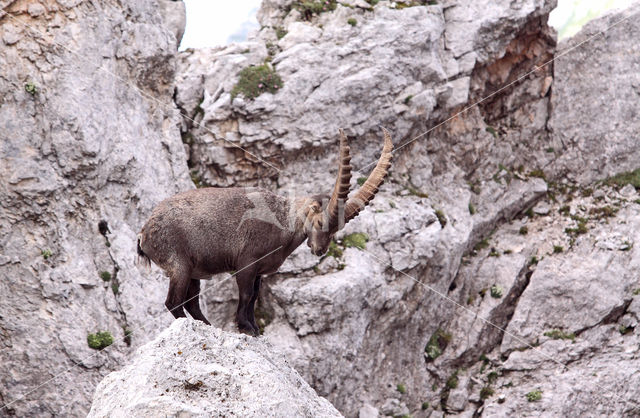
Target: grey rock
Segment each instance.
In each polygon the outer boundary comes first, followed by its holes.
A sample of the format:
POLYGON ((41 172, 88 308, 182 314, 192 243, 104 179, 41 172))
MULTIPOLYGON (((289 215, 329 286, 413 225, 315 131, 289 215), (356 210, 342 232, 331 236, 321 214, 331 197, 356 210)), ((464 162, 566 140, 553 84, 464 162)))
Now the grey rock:
POLYGON ((563 144, 562 154, 554 164, 557 170, 563 170, 572 178, 581 182, 589 182, 638 168, 637 162, 640 157, 640 151, 636 145, 638 141, 638 118, 633 116, 640 110, 637 98, 640 75, 636 70, 640 65, 640 46, 628 40, 633 38, 640 30, 635 17, 626 18, 638 13, 639 6, 634 2, 627 10, 602 17, 589 23, 575 36, 561 43, 558 50, 566 50, 588 39, 588 47, 575 49, 569 54, 559 57, 554 63, 554 83, 552 99, 553 110, 549 124, 553 132, 554 142, 563 144), (606 36, 598 35, 606 29, 606 36))
POLYGON ((327 400, 320 397, 308 385, 267 342, 243 335, 227 333, 198 321, 178 319, 152 341, 139 348, 132 362, 122 369, 106 376, 96 389, 89 417, 118 416, 180 416, 185 415, 201 417, 220 416, 241 416, 256 417, 269 416, 338 417, 342 416, 327 400))
POLYGON ((156 1, 125 1, 108 5, 100 2, 60 1, 47 4, 44 14, 38 2, 10 2, 0 25, 4 42, 0 59, 0 174, 6 181, 0 182, 0 253, 11 261, 0 266, 0 376, 0 403, 9 405, 0 413, 21 416, 86 416, 95 385, 110 371, 122 365, 135 348, 156 334, 171 318, 163 305, 167 282, 155 268, 150 272, 135 268, 135 236, 156 202, 172 194, 192 187, 178 128, 180 120, 171 102, 175 64, 175 37, 163 24, 156 1), (101 353, 88 347, 86 335, 99 331, 110 331, 115 342, 101 353), (98 221, 107 220, 111 232, 106 240, 98 230, 98 221), (46 42, 32 30, 21 27, 24 22, 47 34, 46 42), (124 328, 132 330, 131 347, 125 341, 124 328), (102 271, 111 272, 112 279, 105 283, 99 276, 102 271), (25 90, 26 83, 35 84, 34 95, 25 90))

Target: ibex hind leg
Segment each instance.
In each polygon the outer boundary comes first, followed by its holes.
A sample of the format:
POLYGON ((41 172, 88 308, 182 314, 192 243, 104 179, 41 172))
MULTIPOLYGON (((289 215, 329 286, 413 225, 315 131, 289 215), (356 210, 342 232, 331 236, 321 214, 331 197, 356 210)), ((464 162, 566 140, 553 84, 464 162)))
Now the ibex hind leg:
POLYGON ((199 302, 200 286, 200 280, 196 279, 192 279, 189 284, 186 299, 185 308, 190 315, 195 319, 203 322, 208 325, 210 325, 210 323, 204 315, 201 310, 199 302))
POLYGON ((169 273, 170 281, 169 288, 166 300, 165 305, 175 318, 187 317, 183 309, 187 298, 187 294, 190 282, 191 281, 189 276, 190 272, 177 269, 169 273))
POLYGON ((255 336, 259 335, 259 331, 257 327, 254 328, 252 321, 255 322, 252 307, 250 310, 251 303, 254 293, 254 283, 256 275, 254 270, 247 269, 236 274, 236 280, 239 292, 239 298, 236 318, 239 331, 255 336))
POLYGON ((253 285, 253 293, 251 299, 247 308, 246 314, 249 321, 253 327, 255 331, 259 334, 259 328, 256 323, 255 316, 255 304, 259 295, 259 293, 261 282, 261 278, 259 275, 255 277, 253 285))

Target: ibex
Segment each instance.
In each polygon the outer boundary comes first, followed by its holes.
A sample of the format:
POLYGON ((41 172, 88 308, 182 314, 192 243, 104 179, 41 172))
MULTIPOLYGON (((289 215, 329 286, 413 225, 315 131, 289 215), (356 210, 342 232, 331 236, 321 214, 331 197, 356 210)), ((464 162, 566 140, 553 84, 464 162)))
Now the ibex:
POLYGON ((331 196, 322 194, 291 199, 284 198, 267 190, 254 188, 202 188, 180 193, 161 202, 154 210, 138 236, 137 252, 147 263, 151 260, 165 271, 171 280, 165 305, 176 318, 185 317, 183 306, 193 318, 209 324, 199 307, 200 280, 210 278, 213 274, 235 271, 239 295, 236 319, 240 331, 255 335, 259 334, 254 315, 254 307, 259 291, 262 275, 275 273, 288 256, 306 239, 312 253, 319 256, 326 252, 335 233, 358 214, 375 196, 391 164, 393 144, 389 133, 384 129, 384 147, 376 166, 366 181, 353 197, 348 198, 351 176, 350 151, 345 134, 340 129, 340 149, 337 179, 331 196))

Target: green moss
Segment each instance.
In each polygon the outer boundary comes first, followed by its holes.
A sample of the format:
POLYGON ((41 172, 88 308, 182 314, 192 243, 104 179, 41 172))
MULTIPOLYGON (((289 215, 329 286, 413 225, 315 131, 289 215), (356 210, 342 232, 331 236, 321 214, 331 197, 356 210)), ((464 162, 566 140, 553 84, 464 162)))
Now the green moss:
POLYGON ((353 247, 361 249, 365 249, 367 243, 370 237, 365 233, 353 233, 344 237, 342 241, 345 247, 348 248, 353 247))
POLYGON ((522 235, 527 235, 528 233, 528 227, 526 226, 522 226, 519 230, 519 234, 522 235))
POLYGON ((24 87, 26 92, 32 95, 32 96, 36 94, 38 90, 37 87, 34 82, 30 81, 24 85, 24 87))
POLYGON ((349 18, 347 21, 348 24, 352 26, 356 26, 357 24, 357 20, 354 18, 349 18))
POLYGON ((368 177, 360 177, 357 179, 357 183, 360 187, 361 186, 366 182, 367 178, 368 177))
POLYGON ((52 256, 52 251, 48 249, 43 249, 45 250, 41 250, 41 253, 42 257, 46 260, 52 256))
POLYGON ((624 335, 632 331, 633 331, 633 327, 628 327, 621 324, 618 329, 621 335, 624 335))
POLYGON ((616 175, 605 180, 605 184, 611 186, 622 187, 628 184, 630 184, 636 188, 636 189, 640 189, 640 168, 636 169, 636 170, 628 172, 624 172, 616 175))
POLYGON ((87 342, 89 347, 93 349, 100 350, 105 348, 109 346, 114 342, 112 334, 108 331, 101 331, 94 334, 89 334, 87 337, 87 342))
POLYGON ((265 92, 275 93, 282 87, 283 83, 281 78, 269 64, 261 64, 263 65, 252 66, 245 68, 240 72, 238 81, 231 91, 231 101, 239 94, 241 94, 248 99, 253 99, 265 92))
POLYGON ((337 0, 299 0, 293 4, 293 8, 299 11, 301 15, 303 20, 310 21, 313 17, 322 13, 335 10, 337 5, 337 0))
POLYGON ((428 409, 430 405, 429 402, 423 402, 421 405, 421 409, 424 410, 428 409))
POLYGON ((439 209, 435 209, 435 214, 442 228, 444 228, 445 227, 447 223, 447 219, 443 211, 439 209))
POLYGON ((191 169, 190 172, 190 176, 192 181, 196 187, 196 188, 200 188, 204 187, 201 177, 197 169, 191 169))
POLYGON ((636 289, 631 293, 635 296, 640 295, 640 288, 636 289))
POLYGON ((525 395, 528 402, 533 402, 538 401, 542 399, 542 391, 540 390, 536 390, 530 392, 525 395))
POLYGON ((409 190, 410 194, 423 198, 428 198, 428 194, 421 191, 415 188, 410 186, 409 188, 408 186, 408 192, 409 190))
POLYGON ((468 205, 468 209, 470 214, 473 215, 477 213, 477 211, 474 205, 470 202, 468 205))
POLYGON ((620 208, 615 208, 608 205, 607 206, 595 208, 591 208, 589 212, 590 214, 595 215, 596 215, 596 217, 600 219, 604 218, 613 217, 615 216, 619 209, 620 208))
POLYGON ((498 135, 496 129, 491 126, 487 126, 486 131, 487 132, 491 134, 494 138, 498 138, 498 135))
POLYGON ((479 251, 488 247, 489 247, 489 240, 488 238, 484 238, 484 239, 477 243, 474 247, 475 252, 476 251, 479 251))
POLYGON ((337 243, 334 241, 332 241, 329 246, 327 253, 327 256, 331 256, 337 259, 342 257, 343 253, 343 249, 339 247, 337 243))
POLYGON ((576 337, 574 333, 567 333, 561 330, 557 329, 553 329, 553 330, 545 332, 543 335, 555 340, 559 339, 575 341, 576 337))
POLYGON ((503 290, 500 285, 495 284, 490 287, 490 295, 494 298, 501 298, 503 295, 503 290))
POLYGON ((487 377, 489 384, 493 384, 497 379, 498 377, 498 373, 495 371, 491 371, 487 376, 487 377))
POLYGON ((119 293, 119 284, 115 281, 114 281, 111 286, 112 291, 114 295, 120 294, 119 293))
POLYGON ((124 326, 122 326, 123 332, 124 335, 123 340, 127 346, 130 346, 132 342, 132 337, 133 331, 131 331, 128 327, 124 326))
POLYGON ((288 32, 282 27, 280 26, 278 26, 274 28, 275 30, 276 36, 278 40, 282 39, 288 32))
POLYGON ((569 216, 570 212, 570 206, 566 205, 564 205, 559 209, 559 213, 565 215, 565 216, 569 216))
POLYGON ((447 346, 451 340, 452 336, 448 333, 439 328, 432 334, 429 341, 425 347, 425 352, 430 359, 433 360, 439 357, 447 346))
POLYGON ((499 257, 500 255, 499 251, 495 248, 492 247, 488 255, 491 257, 499 257))
POLYGON ((530 177, 534 177, 541 178, 541 179, 546 180, 546 177, 544 171, 540 169, 536 169, 532 171, 529 174, 530 177))
POLYGON ((407 105, 411 102, 411 100, 413 97, 413 95, 408 95, 403 101, 404 104, 407 105))
POLYGON ((504 250, 503 253, 505 255, 511 254, 514 252, 510 249, 506 249, 508 250, 504 250))
POLYGON ((553 247, 553 253, 555 254, 562 253, 564 250, 563 246, 555 245, 553 247))
POLYGON ((396 386, 397 391, 402 394, 406 394, 407 390, 404 384, 400 383, 396 386))
POLYGON ((389 201, 389 206, 394 209, 397 207, 395 203, 393 201, 389 201))
POLYGON ((447 379, 446 383, 446 387, 449 389, 453 389, 457 388, 459 383, 458 374, 459 370, 457 370, 447 379))
POLYGON ((553 147, 549 147, 544 150, 548 153, 554 153, 555 151, 555 149, 553 147))
POLYGON ((100 277, 103 281, 110 281, 112 276, 111 277, 111 273, 107 271, 103 271, 99 273, 100 277))
POLYGON ((572 235, 581 234, 586 234, 588 231, 587 222, 588 220, 584 218, 577 216, 572 216, 571 218, 577 222, 577 226, 573 228, 565 228, 565 232, 572 235))
POLYGON ((485 400, 487 399, 495 393, 493 389, 491 387, 487 386, 486 386, 482 388, 480 392, 480 398, 481 400, 485 400))

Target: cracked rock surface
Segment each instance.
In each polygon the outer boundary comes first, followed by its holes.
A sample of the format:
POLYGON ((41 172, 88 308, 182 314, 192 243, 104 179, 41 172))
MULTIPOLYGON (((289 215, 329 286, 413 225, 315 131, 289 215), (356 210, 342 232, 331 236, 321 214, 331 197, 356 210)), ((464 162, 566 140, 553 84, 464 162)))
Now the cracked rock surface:
POLYGON ((319 396, 268 342, 240 334, 231 334, 190 319, 178 319, 153 340, 138 349, 132 362, 122 369, 107 376, 97 387, 89 417, 120 416, 152 417, 165 416, 221 417, 262 417, 266 416, 311 417, 338 417, 342 416, 327 400, 319 396))
MULTIPOLYGON (((217 403, 236 377, 242 388, 255 371, 228 366, 219 376, 207 375, 209 365, 239 357, 280 379, 264 396, 302 397, 291 413, 336 412, 301 381, 300 377, 345 416, 555 416, 638 415, 637 329, 640 318, 638 255, 640 213, 637 99, 638 63, 636 6, 589 23, 576 37, 558 44, 546 22, 555 0, 443 1, 338 1, 334 10, 306 16, 292 0, 264 0, 258 15, 262 28, 246 43, 176 53, 184 25, 183 3, 162 0, 106 2, 75 0, 31 2, 0 0, 0 174, 0 354, 0 404, 11 403, 3 412, 20 416, 85 416, 98 381, 131 358, 137 347, 150 340, 173 319, 163 305, 168 282, 156 267, 147 272, 134 266, 136 233, 161 199, 195 185, 235 186, 260 185, 285 194, 327 193, 335 181, 338 128, 344 128, 351 144, 354 189, 366 177, 381 148, 381 125, 392 131, 396 150, 390 176, 371 205, 340 232, 330 253, 318 259, 303 244, 276 274, 264 280, 257 315, 265 334, 258 342, 181 320, 145 348, 125 371, 108 377, 99 389, 93 414, 102 415, 116 404, 135 412, 211 414, 198 388, 206 384, 217 403), (231 93, 243 68, 266 63, 281 76, 282 85, 253 99, 231 93), (88 347, 87 334, 109 330, 115 342, 100 353, 88 347), (586 43, 506 88, 501 88, 588 38, 586 43), (117 384, 122 376, 136 388, 123 394, 117 384), (180 343, 196 356, 179 358, 180 343), (213 357, 196 349, 211 344, 213 357), (161 397, 158 388, 176 390, 161 397), (300 376, 283 363, 282 354, 300 376), (135 378, 143 370, 148 381, 135 378)), ((218 327, 234 331, 236 285, 222 276, 202 287, 209 319, 218 327)), ((262 406, 233 397, 238 416, 262 406)))

